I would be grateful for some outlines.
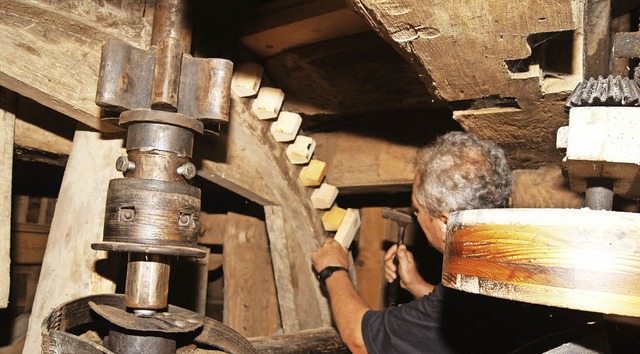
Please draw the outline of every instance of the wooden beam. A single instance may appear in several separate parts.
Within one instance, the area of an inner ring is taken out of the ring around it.
[[[585,6],[585,22],[584,29],[585,43],[584,78],[601,76],[606,77],[609,73],[609,63],[611,56],[611,0],[588,0]]]
[[[326,236],[321,224],[321,212],[312,208],[310,197],[311,191],[302,185],[298,178],[301,167],[289,163],[285,155],[286,144],[276,143],[269,133],[269,123],[259,120],[250,113],[251,100],[238,98],[232,95],[230,122],[226,130],[214,147],[225,152],[224,156],[202,156],[200,176],[223,185],[238,186],[242,187],[231,190],[264,205],[277,205],[281,207],[283,216],[291,230],[287,243],[292,270],[295,270],[297,283],[293,286],[299,309],[304,309],[304,313],[297,313],[301,330],[331,325],[331,316],[327,298],[322,295],[319,285],[310,265],[311,255],[323,242]]]
[[[15,115],[1,108],[0,109],[0,179],[2,182],[0,184],[0,283],[5,284],[0,289],[0,308],[7,308],[9,297],[10,271],[11,219],[12,191],[13,153],[15,123]],[[6,97],[0,97],[0,100],[6,100]],[[0,107],[5,107],[4,103]]]
[[[418,149],[418,147],[396,144],[379,138],[341,132],[315,133],[310,135],[317,141],[316,152],[316,158],[326,162],[327,164],[326,182],[337,187],[341,193],[395,191],[410,191],[413,182],[414,170],[412,159]]]
[[[273,334],[280,329],[281,325],[278,303],[266,228],[265,223],[258,219],[233,213],[228,213],[227,223],[223,253],[224,259],[223,267],[225,288],[224,297],[223,317],[224,323],[237,331],[245,337],[268,336]]]
[[[94,1],[86,0],[52,4],[48,1],[0,0],[0,81],[0,85],[19,93],[96,129],[109,132],[118,131],[118,127],[100,121],[101,110],[94,102],[102,44],[109,38],[113,36],[139,46],[146,46],[151,31],[150,20],[153,14],[153,8],[146,9],[143,0],[120,2],[120,7],[107,3],[100,5]]]
[[[200,214],[200,229],[198,235],[198,244],[211,245],[220,245],[224,244],[224,239],[226,232],[227,218],[227,214],[210,214],[202,212]]]
[[[266,337],[262,337],[248,338],[252,344],[260,353],[267,354],[300,354],[307,353],[346,354],[350,352],[335,329],[331,328],[318,328],[320,329],[307,330],[289,334]]]
[[[356,264],[358,283],[358,291],[366,303],[374,310],[381,310],[384,306],[384,299],[382,296],[384,292],[384,287],[386,282],[384,278],[384,259],[385,251],[383,245],[387,227],[387,220],[382,218],[382,207],[369,207],[360,209],[362,222],[358,244],[359,248],[358,257]]]
[[[44,258],[25,345],[25,353],[34,353],[40,350],[42,321],[54,307],[73,299],[91,294],[104,293],[111,293],[115,291],[115,282],[104,274],[99,274],[95,269],[107,263],[105,251],[96,252],[90,248],[91,243],[102,241],[106,197],[109,180],[122,175],[114,169],[114,162],[123,152],[123,139],[102,139],[98,132],[78,130],[75,135],[73,145],[62,183]],[[112,264],[104,269],[116,267]]]
[[[432,0],[427,3],[420,0],[410,0],[396,6],[381,2],[350,0],[355,9],[367,18],[378,34],[402,54],[418,73],[430,90],[442,99],[449,102],[456,111],[454,117],[466,130],[485,137],[492,136],[505,145],[513,168],[530,168],[549,163],[560,163],[560,158],[553,147],[555,135],[546,133],[560,125],[559,121],[566,119],[561,104],[583,75],[583,39],[581,35],[584,3],[566,0],[550,3],[543,0],[528,1],[518,5],[505,1],[472,0],[461,7],[457,3],[443,0]],[[531,122],[543,125],[543,130],[528,128],[526,134],[521,127]]]
[[[269,236],[271,256],[276,284],[283,331],[284,334],[294,333],[299,331],[300,325],[298,319],[297,303],[295,297],[296,293],[293,288],[293,281],[292,274],[295,274],[295,270],[291,269],[290,256],[288,252],[287,241],[288,235],[285,227],[286,221],[283,217],[282,208],[278,206],[265,206],[265,220]]]
[[[282,52],[288,49],[337,38],[371,30],[368,24],[351,9],[346,6],[344,0],[325,0],[323,1],[302,1],[293,5],[276,8],[278,4],[267,4],[256,9],[246,22],[247,26],[243,29],[244,34],[240,40],[251,51],[260,57],[268,57]]]
[[[312,116],[341,115],[343,124],[345,116],[371,112],[387,111],[396,114],[397,111],[422,109],[442,106],[442,102],[438,100],[429,91],[413,68],[392,48],[372,32],[369,32],[289,50],[266,60],[264,65],[270,79],[286,93],[283,110],[302,114],[307,119]]]

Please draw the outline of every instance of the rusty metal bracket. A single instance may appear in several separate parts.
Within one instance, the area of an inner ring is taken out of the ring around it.
[[[122,41],[115,39],[110,39],[102,46],[102,54],[96,98],[96,104],[106,109],[121,112],[129,110],[141,110],[155,108],[155,104],[152,93],[155,78],[157,77],[156,66],[158,47],[153,46],[146,50],[136,48]],[[162,105],[163,110],[170,110],[191,118],[219,123],[228,123],[230,100],[230,85],[233,67],[233,63],[227,59],[209,58],[194,58],[187,54],[181,54],[181,65],[178,70],[179,86],[177,97],[176,108],[166,103]]]

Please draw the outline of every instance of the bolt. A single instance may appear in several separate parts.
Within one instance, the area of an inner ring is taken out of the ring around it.
[[[177,168],[177,173],[183,176],[187,179],[192,179],[196,174],[196,168],[194,164],[190,162],[188,162]]]
[[[178,320],[174,322],[176,326],[180,327],[184,327],[188,324],[186,322],[181,320]]]
[[[118,158],[116,162],[116,169],[119,171],[124,173],[131,170],[135,169],[135,164],[134,162],[129,160],[127,156],[124,155],[119,157]]]
[[[128,208],[126,209],[121,209],[121,215],[123,220],[127,221],[131,221],[133,220],[135,215],[135,211],[132,209],[128,209]]]
[[[187,214],[183,214],[181,213],[178,220],[179,224],[179,226],[188,226],[191,220],[191,215]]]

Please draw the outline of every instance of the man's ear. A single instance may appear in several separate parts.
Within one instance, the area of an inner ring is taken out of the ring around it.
[[[438,218],[446,225],[448,223],[448,219],[449,213],[443,211],[439,213]]]

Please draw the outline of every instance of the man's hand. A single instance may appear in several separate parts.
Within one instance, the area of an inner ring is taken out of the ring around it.
[[[400,245],[399,249],[397,245],[393,245],[387,252],[385,256],[385,277],[387,282],[391,283],[395,280],[397,276],[400,276],[400,286],[412,293],[415,298],[418,298],[428,294],[432,291],[434,287],[423,279],[419,273],[412,253],[408,251],[405,245]],[[397,267],[393,262],[394,256],[397,256],[399,263]]]
[[[346,250],[336,241],[332,238],[327,238],[323,246],[316,251],[312,256],[312,261],[314,268],[318,273],[328,266],[340,266],[348,269],[349,265],[348,254]]]

